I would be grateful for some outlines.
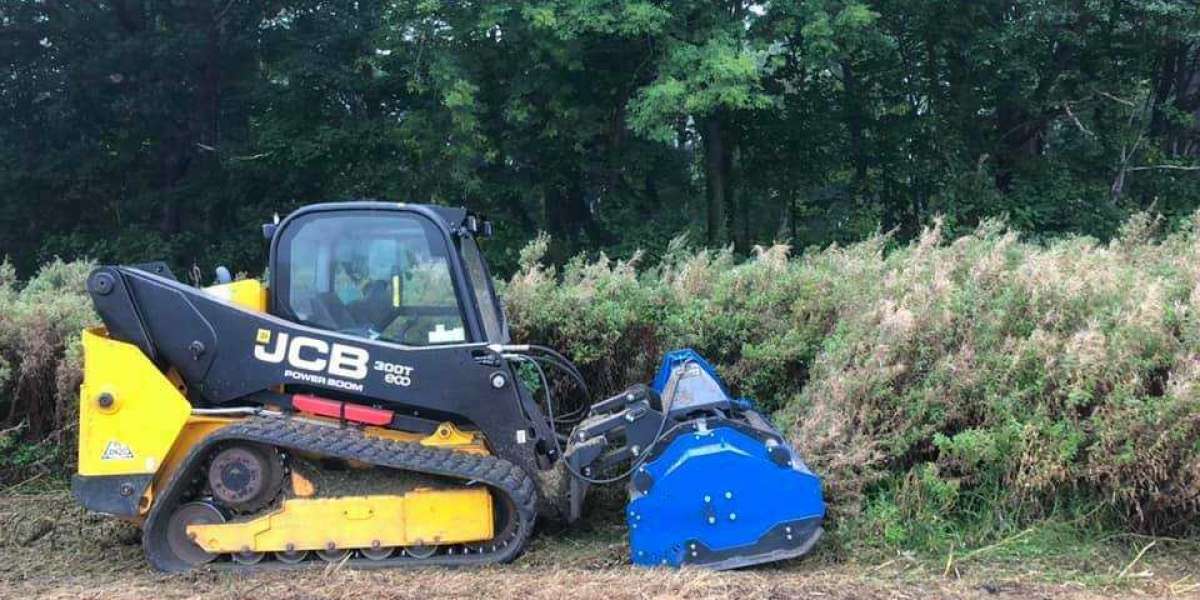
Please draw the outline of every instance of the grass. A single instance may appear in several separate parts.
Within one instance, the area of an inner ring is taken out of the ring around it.
[[[1195,543],[1141,536],[1090,536],[1064,523],[1029,528],[988,546],[955,549],[946,553],[898,551],[864,540],[849,544],[836,533],[804,559],[732,572],[635,568],[626,564],[624,532],[612,503],[618,494],[603,495],[580,525],[566,529],[542,527],[523,556],[513,564],[479,569],[437,569],[365,571],[324,567],[247,574],[208,570],[182,575],[163,575],[150,570],[142,557],[137,528],[108,518],[87,514],[73,503],[61,480],[37,480],[9,490],[0,500],[0,597],[90,598],[230,598],[263,597],[339,598],[517,597],[690,598],[722,597],[935,598],[984,597],[1103,598],[1128,595],[1185,596],[1200,592],[1200,550]]]

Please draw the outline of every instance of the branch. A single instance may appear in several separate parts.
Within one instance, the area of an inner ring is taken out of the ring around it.
[[[1136,106],[1135,102],[1117,97],[1113,95],[1103,91],[1096,91],[1100,95],[1127,106],[1134,107]]]
[[[1153,165],[1137,167],[1132,167],[1125,169],[1128,171],[1163,170],[1197,171],[1200,171],[1200,166],[1174,165],[1165,164],[1163,165]]]
[[[1093,133],[1087,129],[1071,110],[1070,102],[1064,102],[1063,105],[1066,113],[1071,119],[1080,131],[1089,137],[1095,137]]]

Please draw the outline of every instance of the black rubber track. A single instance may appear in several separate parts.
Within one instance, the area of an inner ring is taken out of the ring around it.
[[[325,424],[283,416],[255,416],[219,430],[191,449],[149,512],[143,531],[143,547],[152,566],[161,571],[176,572],[191,570],[193,566],[175,557],[165,546],[165,534],[171,512],[185,500],[184,495],[193,488],[192,482],[208,453],[221,442],[246,441],[277,446],[288,450],[310,452],[333,458],[359,461],[376,466],[424,473],[485,484],[494,492],[506,497],[497,500],[514,508],[515,525],[506,539],[495,539],[492,544],[472,543],[468,552],[459,544],[462,554],[439,554],[425,559],[403,556],[383,560],[349,559],[348,565],[374,568],[394,566],[471,565],[508,562],[518,556],[532,531],[536,513],[537,493],[533,479],[520,467],[505,459],[365,436],[358,428]],[[253,566],[236,566],[240,569],[270,568],[274,563],[261,563]]]

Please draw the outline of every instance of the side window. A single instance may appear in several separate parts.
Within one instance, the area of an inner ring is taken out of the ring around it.
[[[462,314],[453,283],[445,242],[438,230],[421,216],[365,211],[351,214],[313,213],[294,221],[282,234],[277,253],[280,282],[288,297],[280,299],[299,322],[343,333],[419,346],[463,342],[466,338]]]

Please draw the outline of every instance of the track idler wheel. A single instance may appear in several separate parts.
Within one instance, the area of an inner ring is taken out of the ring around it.
[[[189,525],[202,525],[226,523],[226,519],[220,509],[208,502],[192,502],[181,506],[172,513],[167,528],[167,545],[170,551],[180,560],[193,567],[205,564],[215,559],[218,555],[207,552],[192,540],[186,530]]]
[[[275,448],[258,444],[236,443],[224,447],[214,455],[209,464],[207,479],[214,501],[218,504],[238,513],[248,513],[257,511],[268,505],[278,496],[284,481],[284,472],[282,460]]]

